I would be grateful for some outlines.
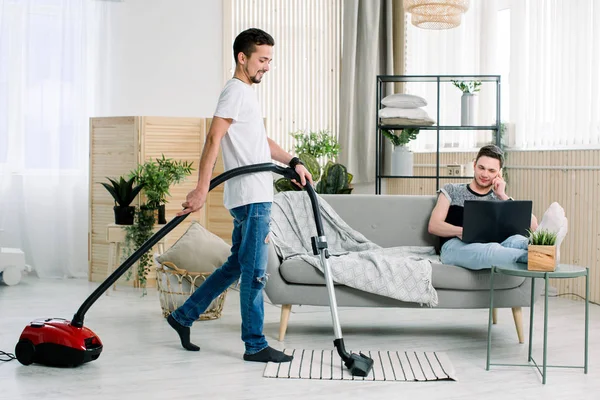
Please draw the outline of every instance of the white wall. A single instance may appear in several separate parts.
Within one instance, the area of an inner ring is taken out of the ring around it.
[[[126,115],[204,117],[212,115],[223,84],[223,73],[222,6],[221,1],[209,0],[125,0],[121,2],[108,2],[100,62],[99,95],[96,100],[96,116],[119,116]]]

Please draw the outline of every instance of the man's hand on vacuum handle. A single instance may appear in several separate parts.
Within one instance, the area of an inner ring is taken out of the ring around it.
[[[183,210],[178,213],[177,216],[183,215],[200,210],[204,205],[206,201],[214,168],[219,154],[220,142],[227,132],[233,120],[214,116],[210,128],[205,141],[200,161],[198,179],[196,188],[187,194],[186,201],[182,203]]]
[[[197,187],[197,188],[187,194],[186,200],[182,205],[184,209],[176,215],[179,216],[194,212],[199,210],[205,205],[207,195],[207,191]]]

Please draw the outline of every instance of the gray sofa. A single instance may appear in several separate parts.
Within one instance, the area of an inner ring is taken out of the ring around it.
[[[438,239],[428,233],[427,227],[430,215],[437,197],[431,196],[378,195],[356,195],[321,195],[350,226],[363,234],[369,239],[383,247],[389,247],[405,245],[422,246],[434,246]],[[284,340],[292,305],[330,306],[323,274],[311,265],[299,260],[281,261],[275,251],[274,245],[270,243],[268,267],[269,278],[264,291],[272,303],[282,306],[279,340]],[[433,286],[437,290],[439,302],[437,308],[449,309],[482,308],[489,308],[489,295],[490,275],[489,270],[474,271],[455,266],[439,264],[433,264],[432,271]],[[494,306],[498,308],[512,308],[519,343],[523,343],[522,314],[521,307],[529,306],[531,295],[531,282],[526,278],[496,275],[494,285],[495,289]],[[422,307],[418,304],[405,302],[365,292],[336,283],[335,289],[337,302],[339,307]]]

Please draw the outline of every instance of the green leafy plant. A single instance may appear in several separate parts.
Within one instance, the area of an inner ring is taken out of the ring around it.
[[[298,131],[290,134],[295,140],[294,154],[298,155],[303,154],[308,154],[318,159],[324,157],[325,157],[329,160],[335,160],[338,154],[339,154],[340,148],[338,141],[328,130],[322,130],[317,132],[311,131],[307,134],[306,131]]]
[[[192,164],[186,161],[175,161],[170,158],[165,158],[164,153],[162,157],[147,161],[140,165],[130,173],[130,177],[133,177],[137,183],[144,186],[143,191],[146,197],[148,207],[156,209],[162,204],[167,203],[167,196],[170,196],[169,189],[171,185],[180,183],[193,172]]]
[[[351,194],[353,188],[350,185],[353,176],[347,172],[346,167],[338,163],[329,162],[325,167],[322,175],[316,186],[315,191],[320,194]]]
[[[121,262],[123,262],[132,254],[134,250],[139,248],[152,236],[155,221],[154,210],[146,206],[142,206],[136,209],[134,224],[124,228],[126,233],[124,241],[123,254]],[[136,276],[142,290],[142,296],[146,295],[146,290],[147,276],[152,266],[152,255],[150,251],[141,256],[137,263],[134,264]],[[126,279],[130,280],[133,274],[132,268],[126,273]]]
[[[481,81],[462,81],[452,80],[453,85],[461,90],[463,93],[467,93],[472,94],[478,92],[482,83]]]
[[[420,131],[419,129],[415,128],[405,128],[400,131],[400,134],[396,134],[393,130],[382,130],[382,134],[388,139],[390,140],[392,144],[396,147],[405,145],[416,138]]]
[[[118,181],[114,179],[107,177],[111,184],[105,183],[101,183],[107,190],[112,196],[115,202],[115,205],[122,207],[126,207],[130,205],[138,194],[142,189],[144,185],[142,184],[138,185],[134,187],[134,182],[135,178],[133,177],[126,181],[122,176]]]
[[[317,182],[315,191],[320,194],[350,194],[353,189],[351,185],[353,175],[347,172],[346,167],[339,163],[329,161],[324,168],[321,168],[316,158],[308,154],[297,155],[302,161],[311,174],[314,182]],[[289,179],[285,178],[281,178],[274,182],[275,190],[279,192],[288,191],[299,191],[303,190],[295,184]]]
[[[163,153],[160,158],[149,160],[140,165],[129,174],[130,179],[134,179],[139,185],[143,186],[142,192],[145,196],[145,203],[135,210],[133,225],[126,227],[123,256],[124,260],[131,255],[134,249],[138,248],[151,237],[156,219],[154,211],[166,203],[170,194],[169,189],[171,185],[180,183],[193,172],[192,163],[184,161],[177,161],[165,157]],[[137,264],[136,276],[145,296],[147,275],[152,265],[152,256],[150,251],[141,256]],[[132,271],[130,270],[127,275],[127,279],[131,279]]]
[[[539,230],[532,232],[528,229],[529,235],[529,244],[531,245],[554,246],[556,243],[557,237],[556,233],[545,230]]]

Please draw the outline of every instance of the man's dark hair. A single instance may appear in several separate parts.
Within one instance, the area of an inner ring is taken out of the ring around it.
[[[500,168],[502,168],[504,163],[504,154],[502,150],[498,146],[494,145],[486,145],[481,148],[478,153],[476,157],[475,162],[477,162],[481,156],[485,156],[499,160]]]
[[[242,51],[248,58],[256,50],[256,46],[261,45],[265,45],[274,46],[275,44],[273,37],[264,31],[256,28],[250,28],[240,33],[234,41],[233,47],[234,59],[237,66],[238,60],[237,56]]]

